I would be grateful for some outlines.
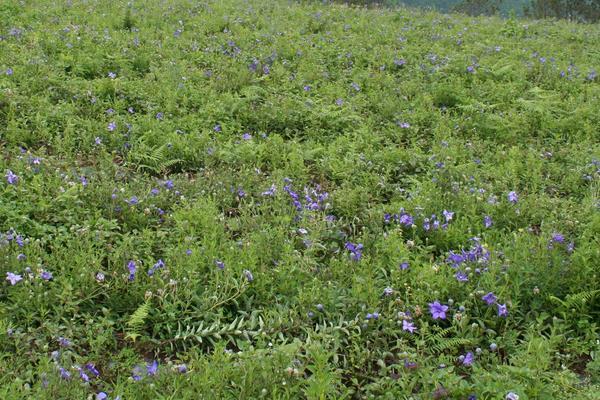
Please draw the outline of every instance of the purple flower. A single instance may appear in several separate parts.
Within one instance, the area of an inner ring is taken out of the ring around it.
[[[509,392],[506,396],[505,399],[508,400],[519,400],[519,395],[513,392]]]
[[[191,249],[187,249],[186,251],[186,255],[188,256],[192,255],[192,251]]]
[[[561,234],[556,232],[552,234],[552,241],[558,243],[564,243],[564,236]]]
[[[337,98],[335,102],[336,105],[338,106],[342,106],[344,104],[344,100],[341,98]]]
[[[9,76],[13,75],[14,72],[12,68],[10,68],[10,67],[6,69],[5,73],[8,77]]]
[[[277,188],[275,184],[272,184],[270,188],[267,190],[261,193],[264,196],[274,196]]]
[[[163,260],[161,259],[159,259],[153,266],[153,267],[148,270],[147,274],[150,276],[152,276],[157,269],[160,269],[165,267],[165,264]]]
[[[591,81],[595,80],[597,76],[597,72],[595,70],[591,70],[586,79],[590,81]]]
[[[467,72],[470,73],[475,73],[475,71],[476,71],[474,66],[470,65],[472,66],[468,66],[467,68]]]
[[[516,204],[518,201],[518,196],[516,192],[514,191],[510,191],[507,196],[510,203]]]
[[[101,272],[97,272],[95,276],[96,281],[100,283],[104,282],[105,278],[105,275]]]
[[[468,352],[462,359],[462,365],[466,366],[470,366],[473,364],[474,360],[474,355],[472,352]]]
[[[393,293],[393,288],[389,287],[386,287],[383,292],[384,296],[391,296]]]
[[[102,143],[102,141],[100,137],[95,137],[95,141],[94,139],[95,145],[101,145]]]
[[[65,380],[70,380],[71,376],[70,372],[65,369],[61,367],[59,368],[60,376],[61,378]]]
[[[405,129],[410,128],[410,123],[406,122],[402,122],[398,125],[402,128]]]
[[[402,213],[399,218],[399,223],[403,225],[408,227],[412,226],[414,222],[413,218],[410,214],[404,213]]]
[[[493,222],[491,217],[486,215],[485,217],[484,215],[484,224],[485,228],[490,228],[492,226]]]
[[[303,87],[304,91],[309,91],[311,90],[311,86],[310,85],[306,85]]]
[[[86,369],[91,372],[94,376],[98,377],[100,374],[100,373],[97,369],[93,363],[87,363],[85,366]]]
[[[363,245],[361,244],[355,244],[350,242],[346,242],[345,244],[345,248],[350,251],[351,257],[351,259],[355,261],[359,261],[362,257],[362,253]]]
[[[86,383],[90,381],[90,379],[88,375],[80,368],[78,368],[78,371],[81,379]]]
[[[17,255],[17,260],[22,261],[26,260],[26,258],[27,258],[25,254],[21,253]]]
[[[250,140],[252,139],[252,135],[248,133],[244,133],[242,136],[243,140]]]
[[[222,128],[220,124],[216,124],[213,128],[214,131],[217,132],[221,132],[222,130]]]
[[[155,117],[158,120],[163,120],[164,118],[164,113],[162,112],[158,112]]]
[[[109,78],[114,79],[116,78],[117,74],[113,72],[109,72],[107,75]]]
[[[52,279],[53,278],[53,274],[50,272],[45,270],[41,272],[40,276],[43,280],[48,281]]]
[[[356,91],[357,91],[357,92],[361,90],[360,86],[356,83],[354,82],[352,83],[351,84],[352,88]]]
[[[430,313],[431,313],[433,319],[446,319],[446,311],[447,311],[449,307],[441,304],[436,300],[435,302],[429,304]]]
[[[405,65],[406,64],[406,60],[402,59],[394,59],[394,65],[398,66],[396,67],[401,67]]]
[[[489,305],[491,305],[495,303],[497,299],[497,297],[491,292],[488,293],[482,297],[482,301],[483,300]]]
[[[254,279],[253,274],[248,270],[244,270],[243,273],[246,278],[249,281],[247,282],[252,282]]]
[[[366,316],[366,319],[369,320],[373,319],[376,320],[379,318],[380,314],[376,312],[372,313],[368,313]]]
[[[19,178],[19,177],[10,170],[8,170],[5,176],[8,183],[9,184],[14,185],[18,182]]]
[[[458,271],[455,275],[455,278],[460,282],[466,282],[468,281],[468,277],[466,273],[462,271]]]
[[[187,372],[187,366],[185,364],[181,364],[177,366],[177,370],[178,372],[183,374]]]
[[[108,395],[104,392],[99,392],[96,396],[96,400],[104,400],[108,399]]]
[[[147,374],[150,376],[154,376],[157,374],[158,368],[158,363],[155,359],[152,363],[147,364]]]
[[[58,338],[58,342],[61,347],[67,347],[71,346],[71,342],[67,339],[61,336],[61,337]]]
[[[114,132],[117,127],[116,122],[113,121],[109,123],[107,127],[108,131],[112,132],[113,130]]]
[[[402,329],[411,333],[414,333],[417,329],[412,322],[405,320],[403,320],[403,324]]]
[[[409,263],[405,261],[406,262],[402,262],[399,267],[401,271],[402,270],[407,270],[409,267]]]
[[[498,310],[498,316],[501,317],[506,317],[508,316],[508,312],[507,308],[505,304],[497,304]]]
[[[453,218],[454,214],[455,213],[450,211],[444,210],[443,209],[443,214],[446,220],[446,222],[450,222]]]
[[[129,273],[129,278],[128,276],[129,281],[133,281],[135,278],[136,270],[137,270],[135,262],[132,260],[130,260],[127,265],[127,266]]]
[[[125,202],[130,205],[133,206],[137,205],[139,202],[137,196],[133,196],[129,199],[126,199]]]
[[[224,262],[220,260],[215,260],[215,264],[220,270],[224,270],[225,266]]]
[[[23,279],[21,275],[15,274],[11,272],[7,272],[6,275],[7,276],[6,279],[8,281],[14,286],[15,284]]]
[[[142,375],[142,370],[139,366],[135,366],[132,372],[132,377],[134,381],[140,381],[142,378],[141,373]]]

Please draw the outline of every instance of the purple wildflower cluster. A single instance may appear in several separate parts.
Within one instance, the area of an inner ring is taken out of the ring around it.
[[[471,239],[474,243],[471,248],[467,250],[463,249],[460,252],[450,251],[446,260],[447,263],[453,268],[457,270],[455,276],[458,281],[464,282],[468,281],[468,277],[467,273],[472,271],[471,270],[470,264],[475,264],[474,273],[479,274],[488,270],[487,265],[489,264],[491,253],[480,243],[479,238],[475,237]]]
[[[440,229],[445,230],[453,219],[455,214],[453,211],[443,210],[442,215],[443,215],[443,219],[438,218],[437,214],[433,214],[429,217],[423,218],[421,226],[426,232],[438,230]],[[384,214],[384,223],[387,224],[395,223],[408,228],[416,226],[416,217],[406,212],[402,209],[398,214],[390,214],[388,213]]]
[[[489,306],[497,305],[497,313],[499,317],[507,317],[508,315],[508,310],[506,304],[503,304],[497,303],[497,299],[496,295],[492,292],[490,292],[483,296],[482,295],[482,300]]]
[[[283,189],[289,196],[292,200],[292,203],[297,211],[307,210],[310,211],[321,211],[329,208],[329,204],[327,201],[329,194],[322,190],[321,186],[317,184],[314,188],[308,187],[304,187],[304,197],[301,199],[300,195],[293,190],[290,179],[286,177],[285,182],[286,184]],[[303,204],[301,200],[304,200]],[[272,193],[274,194],[274,189]],[[266,192],[262,194],[268,193]]]

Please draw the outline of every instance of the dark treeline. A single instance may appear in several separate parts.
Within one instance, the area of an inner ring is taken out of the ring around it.
[[[566,19],[579,22],[587,22],[592,23],[600,20],[600,0],[335,0],[343,3],[368,6],[373,5],[393,6],[402,5],[432,8],[445,12],[460,12],[472,15],[486,15],[507,14],[523,15],[533,18],[549,18]]]

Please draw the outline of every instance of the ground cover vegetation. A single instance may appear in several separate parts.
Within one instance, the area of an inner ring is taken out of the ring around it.
[[[0,2],[0,361],[0,399],[76,399],[309,398],[596,399],[600,388],[598,325],[600,317],[599,216],[600,27],[559,21],[478,18],[407,9],[361,9],[339,5],[250,0],[126,2],[76,1]]]

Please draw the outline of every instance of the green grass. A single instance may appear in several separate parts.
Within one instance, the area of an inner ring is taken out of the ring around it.
[[[173,1],[134,3],[101,1],[23,2],[10,0],[0,3],[0,275],[0,399],[76,399],[107,393],[110,399],[285,398],[454,398],[503,399],[510,391],[525,399],[595,399],[600,389],[598,326],[600,318],[599,231],[600,102],[598,25],[447,15],[406,9],[383,10],[279,1]],[[433,319],[428,306],[436,300],[448,307],[445,319]],[[464,250],[469,259],[454,266],[447,260]],[[491,291],[498,299],[490,306],[481,298]],[[146,374],[146,366],[156,359],[157,374]],[[506,305],[508,315],[498,316],[499,304]],[[7,273],[21,275],[11,286]],[[364,246],[353,253],[350,244]],[[413,323],[415,333],[402,328]]]

